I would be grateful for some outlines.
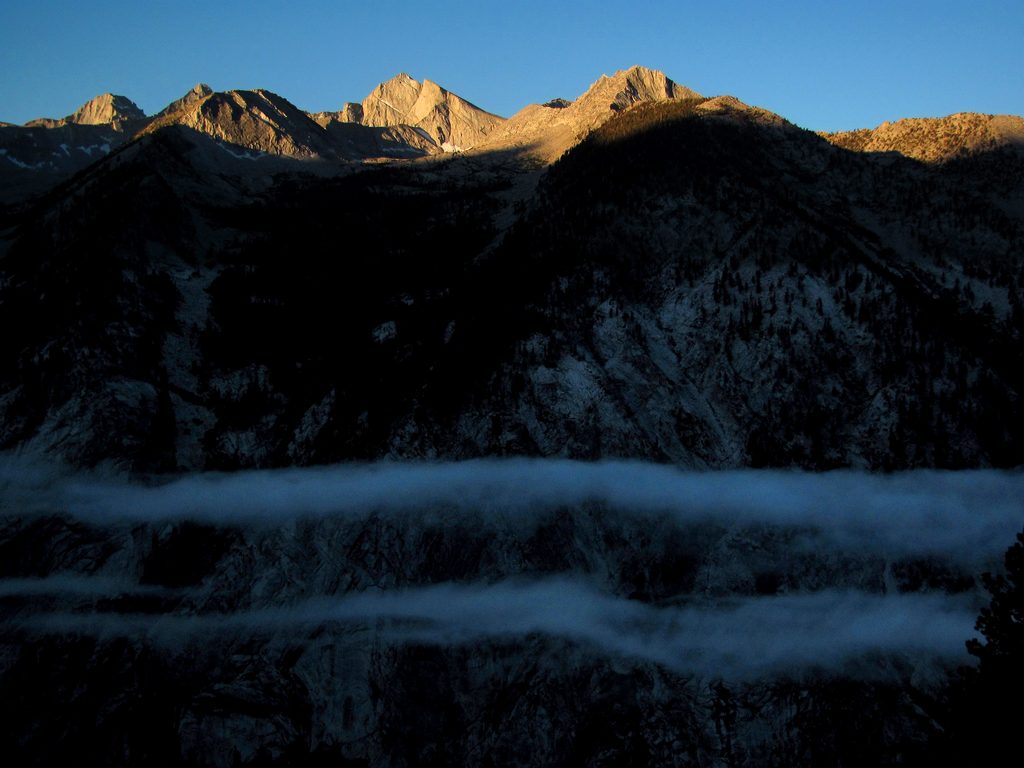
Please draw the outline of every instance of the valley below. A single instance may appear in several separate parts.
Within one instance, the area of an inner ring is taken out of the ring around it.
[[[971,660],[964,648],[987,596],[977,575],[996,568],[1024,513],[1024,476],[1006,472],[814,473],[759,471],[696,473],[645,463],[505,460],[423,464],[391,463],[184,476],[145,483],[104,472],[81,473],[6,456],[0,470],[0,679],[4,690],[2,746],[19,763],[190,765],[606,765],[898,764],[922,760],[942,733],[951,682]]]

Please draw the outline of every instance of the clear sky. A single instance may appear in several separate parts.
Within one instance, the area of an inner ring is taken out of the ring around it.
[[[344,101],[360,101],[377,83],[405,70],[418,79],[429,78],[487,109],[507,116],[529,103],[576,96],[601,75],[638,63],[664,71],[672,78],[707,95],[730,94],[777,112],[804,127],[827,130],[877,125],[884,120],[965,111],[1024,114],[1024,0],[812,2],[801,0],[653,0],[598,0],[568,3],[419,0],[280,2],[269,0],[173,0],[4,0],[0,5],[0,120],[20,123],[35,117],[67,115],[92,96],[108,91],[128,96],[148,113],[155,112],[202,80],[218,90],[262,87],[277,92],[306,110],[337,110]]]

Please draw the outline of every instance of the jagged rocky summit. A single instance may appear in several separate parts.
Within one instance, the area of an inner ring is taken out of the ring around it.
[[[15,202],[38,193],[137,136],[178,125],[217,139],[237,155],[252,159],[263,156],[334,161],[401,160],[459,151],[512,152],[546,164],[555,160],[613,116],[636,105],[701,98],[697,92],[676,83],[660,72],[636,66],[600,78],[576,100],[556,99],[526,107],[508,119],[485,111],[428,79],[419,82],[404,72],[377,86],[361,103],[349,102],[336,112],[307,113],[276,94],[263,89],[216,92],[201,83],[151,117],[126,97],[107,93],[92,99],[66,118],[37,118],[24,126],[0,125],[0,178],[5,182],[0,200]],[[940,161],[1024,143],[1020,117],[964,113],[939,119],[907,119],[870,129],[822,134],[828,141],[855,151],[894,152],[926,161]],[[718,109],[751,109],[732,97],[719,97],[704,107]]]
[[[42,118],[28,122],[26,127],[35,127],[54,128],[66,125],[103,125],[120,124],[144,119],[145,115],[141,109],[127,97],[106,93],[93,98],[67,117],[59,119]]]

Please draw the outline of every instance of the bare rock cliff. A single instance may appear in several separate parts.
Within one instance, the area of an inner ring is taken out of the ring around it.
[[[102,125],[119,124],[134,120],[140,120],[145,118],[145,114],[136,104],[126,97],[109,93],[97,96],[84,104],[72,114],[61,119],[40,118],[26,123],[26,127],[36,127],[53,128],[71,124],[80,125]]]
[[[173,114],[190,109],[196,106],[213,93],[213,90],[207,85],[203,83],[199,83],[183,96],[171,103],[157,114],[156,117]]]
[[[301,158],[330,157],[334,154],[322,128],[305,113],[280,96],[262,89],[251,91],[238,90],[201,95],[202,89],[195,90],[178,102],[182,108],[169,112],[170,107],[143,131],[147,133],[169,125],[182,125],[226,142],[255,152]]]
[[[386,127],[405,125],[422,130],[438,146],[451,151],[468,149],[479,145],[504,122],[503,118],[485,111],[429,80],[418,82],[404,72],[386,82],[381,84],[362,102],[362,124],[369,126]]]

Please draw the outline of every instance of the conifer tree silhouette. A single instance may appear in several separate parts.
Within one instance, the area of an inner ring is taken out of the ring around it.
[[[967,641],[967,652],[978,659],[977,667],[964,670],[959,688],[954,697],[949,733],[953,749],[943,756],[949,765],[992,767],[1018,765],[1021,758],[1022,732],[1024,725],[1024,532],[1020,532],[1005,554],[1005,574],[983,574],[983,583],[992,596],[989,606],[982,609],[975,626],[982,637]]]

